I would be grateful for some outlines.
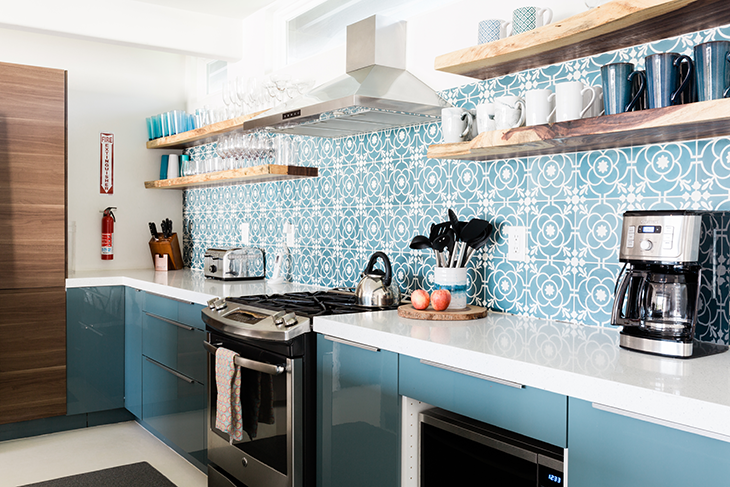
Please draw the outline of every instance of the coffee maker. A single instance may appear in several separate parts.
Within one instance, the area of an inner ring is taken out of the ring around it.
[[[622,327],[619,344],[623,348],[670,357],[691,357],[696,346],[695,333],[700,316],[702,329],[720,326],[722,304],[724,300],[720,299],[717,275],[718,260],[716,255],[723,243],[718,243],[718,236],[725,237],[726,214],[685,210],[665,211],[629,211],[624,213],[619,260],[625,263],[617,281],[611,324]]]

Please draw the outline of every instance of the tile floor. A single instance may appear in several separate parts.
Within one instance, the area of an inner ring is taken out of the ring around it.
[[[27,438],[0,442],[0,487],[15,487],[31,483],[142,461],[146,461],[166,476],[179,487],[206,487],[208,477],[135,422],[131,421]]]

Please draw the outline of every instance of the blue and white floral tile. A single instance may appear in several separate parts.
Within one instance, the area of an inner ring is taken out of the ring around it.
[[[607,150],[578,153],[579,157],[577,162],[578,176],[577,186],[581,188],[581,195],[587,198],[616,198],[626,191],[626,187],[630,184],[631,178],[629,161],[631,154],[624,150],[611,149]]]
[[[577,321],[588,325],[601,326],[610,322],[613,300],[614,285],[622,266],[615,261],[610,263],[595,264],[587,263],[581,266],[577,278],[579,285],[577,292]]]
[[[567,211],[562,203],[546,203],[538,206],[538,212],[530,215],[530,223],[528,227],[530,255],[539,260],[553,259],[558,260],[563,260],[567,258],[567,253],[576,248],[575,241],[575,226],[576,214],[571,211]]]
[[[538,261],[530,262],[527,267],[527,281],[525,286],[527,309],[531,315],[540,315],[546,318],[563,321],[575,321],[572,315],[574,310],[573,293],[575,277],[568,267],[561,262],[549,260],[550,261]]]
[[[528,188],[536,190],[536,197],[538,201],[546,201],[565,200],[573,189],[576,187],[576,176],[574,172],[574,168],[576,164],[576,153],[570,153],[568,154],[558,154],[533,157],[529,158],[528,169]]]
[[[508,160],[486,161],[486,174],[485,178],[486,186],[486,196],[493,201],[508,202],[516,202],[525,198],[528,190],[528,160],[524,159],[510,159]]]
[[[515,314],[526,314],[527,291],[526,284],[528,273],[525,263],[501,259],[492,259],[487,262],[483,261],[485,265],[484,279],[485,285],[485,307]]]

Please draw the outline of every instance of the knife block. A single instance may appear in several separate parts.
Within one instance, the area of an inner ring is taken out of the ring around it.
[[[155,254],[168,255],[168,268],[174,270],[178,270],[183,268],[183,262],[179,242],[176,233],[172,233],[170,238],[158,237],[158,239],[152,238],[150,239],[149,243],[153,264],[154,267],[154,258]]]

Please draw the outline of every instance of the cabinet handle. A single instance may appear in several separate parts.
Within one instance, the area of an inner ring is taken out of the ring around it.
[[[166,366],[150,358],[145,356],[144,358],[149,362],[156,365],[177,377],[182,380],[191,384],[196,382],[192,379]]]
[[[598,403],[592,402],[592,408],[623,416],[658,425],[667,427],[686,432],[711,438],[726,442],[730,442],[730,436],[699,428],[685,425],[651,416],[622,409]]]
[[[243,358],[243,357],[238,356],[234,358],[234,363],[240,367],[272,375],[280,375],[286,371],[286,365],[277,365],[265,363]],[[204,348],[211,354],[215,356],[217,349],[217,347],[206,341],[203,341]]]
[[[438,363],[423,359],[421,359],[420,363],[430,366],[466,375],[491,382],[519,389],[523,389],[525,386],[519,383],[482,374]]]
[[[144,291],[148,294],[159,297],[174,301],[185,304],[193,305],[197,304],[195,303],[190,301],[161,294],[148,291]]]
[[[375,352],[379,352],[380,350],[379,348],[343,339],[327,335],[324,335],[324,338],[327,340],[338,343],[351,346],[369,351]]]
[[[187,325],[183,324],[179,322],[162,317],[148,312],[144,313],[149,316],[168,323],[189,331],[193,331],[197,328]]]

